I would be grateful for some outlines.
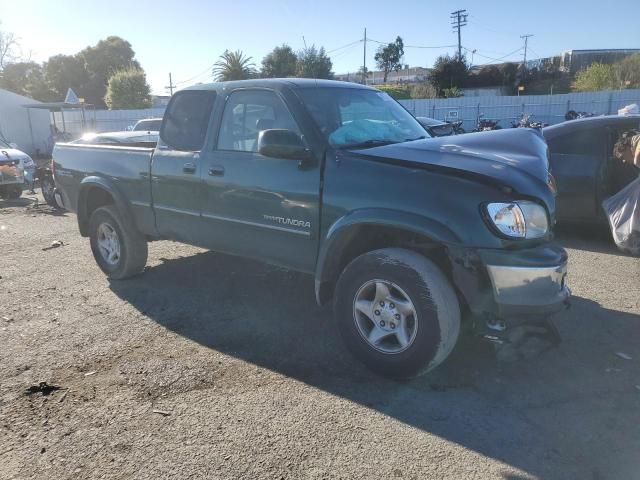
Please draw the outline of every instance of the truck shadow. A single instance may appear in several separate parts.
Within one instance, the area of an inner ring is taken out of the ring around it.
[[[317,307],[314,298],[313,278],[304,275],[260,264],[249,260],[208,252],[192,256],[169,260],[147,270],[143,276],[123,282],[112,281],[110,288],[121,298],[159,324],[204,346],[290,377],[372,409],[430,434],[438,436],[541,478],[585,478],[582,474],[592,472],[590,462],[609,449],[607,432],[597,431],[616,405],[590,411],[591,404],[581,404],[576,392],[589,390],[593,378],[575,373],[578,368],[588,372],[600,366],[596,360],[576,367],[573,352],[582,362],[584,350],[593,354],[592,337],[584,333],[571,343],[568,350],[563,346],[520,362],[497,362],[492,345],[465,337],[447,362],[434,372],[410,381],[398,382],[377,377],[364,368],[345,351],[336,333],[330,308]],[[576,298],[562,331],[569,336],[578,323],[587,332],[589,324],[606,318],[608,325],[629,325],[632,320],[636,330],[640,316],[604,309],[589,300]],[[567,398],[576,398],[576,410],[561,420],[548,415],[556,401],[562,406]],[[587,446],[577,430],[566,423],[574,421],[588,424],[594,434]],[[635,425],[619,426],[621,437],[634,435]],[[631,467],[627,464],[618,462],[618,468]]]

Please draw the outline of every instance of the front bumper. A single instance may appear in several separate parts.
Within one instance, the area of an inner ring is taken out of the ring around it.
[[[490,280],[496,311],[498,318],[542,316],[550,315],[566,308],[570,297],[570,291],[566,283],[567,269],[567,255],[564,249],[555,245],[546,245],[539,247],[517,251],[487,250],[478,252]]]

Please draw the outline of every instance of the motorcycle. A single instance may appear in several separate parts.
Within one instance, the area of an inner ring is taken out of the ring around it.
[[[592,112],[578,112],[574,110],[569,110],[565,115],[565,120],[567,121],[596,116],[596,114]]]
[[[512,121],[512,128],[529,128],[540,129],[549,125],[539,121],[532,121],[533,115],[529,114],[522,114],[521,118],[517,121]]]
[[[478,117],[477,125],[473,132],[478,132],[496,130],[502,129],[502,126],[499,125],[499,120],[492,120],[483,118],[483,114]]]

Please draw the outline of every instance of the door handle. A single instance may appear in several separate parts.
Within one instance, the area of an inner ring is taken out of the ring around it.
[[[183,166],[183,172],[186,173],[192,174],[196,172],[196,165],[193,163],[185,163]]]
[[[224,176],[224,167],[220,165],[213,165],[208,172],[210,176]]]

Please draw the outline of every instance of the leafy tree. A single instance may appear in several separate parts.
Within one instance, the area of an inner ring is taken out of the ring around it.
[[[318,49],[313,45],[298,52],[297,71],[296,76],[306,78],[330,79],[333,78],[332,65],[331,59],[326,54],[324,47]]]
[[[378,68],[384,72],[384,77],[383,82],[386,83],[389,72],[400,70],[402,57],[404,56],[404,46],[402,38],[398,36],[395,41],[384,46],[380,46],[377,51],[374,58]]]
[[[107,92],[104,100],[110,109],[136,109],[149,108],[151,105],[150,92],[150,88],[146,80],[145,74],[138,66],[132,65],[124,69],[118,70],[111,76],[108,83]]]
[[[83,59],[79,56],[61,55],[56,55],[49,58],[43,65],[44,74],[50,89],[54,92],[56,100],[63,100],[68,89],[71,88],[81,96],[85,95],[85,87],[89,78]]]
[[[239,50],[233,52],[226,50],[214,65],[212,72],[216,80],[221,81],[242,80],[252,78],[256,73],[254,63],[251,62],[252,58],[245,56],[243,52]]]
[[[613,65],[613,69],[616,81],[620,88],[640,88],[640,53],[638,53],[627,57]]]
[[[437,89],[439,93],[445,90],[453,87],[462,88],[466,84],[468,76],[468,66],[465,57],[459,58],[456,56],[452,57],[448,55],[438,57],[430,74],[429,80],[433,86]]]
[[[50,101],[55,99],[55,94],[48,87],[44,76],[42,67],[38,64],[34,62],[19,62],[6,64],[0,76],[0,88],[8,90],[20,95],[27,96],[42,101]]]
[[[85,98],[87,102],[99,106],[103,106],[106,92],[107,83],[113,74],[117,71],[128,68],[130,66],[140,69],[140,64],[134,59],[135,54],[129,42],[117,36],[110,36],[105,39],[98,42],[95,46],[86,48],[77,55],[84,62],[88,77],[83,87],[79,88],[79,94]]]
[[[499,66],[499,68],[502,78],[503,85],[507,85],[514,86],[515,84],[518,72],[518,65],[512,62],[508,62]]]
[[[364,83],[362,78],[364,78],[368,79],[371,75],[371,73],[369,69],[364,66],[361,66],[356,74],[356,80],[360,83]]]
[[[290,46],[283,44],[282,46],[276,47],[268,54],[264,58],[262,61],[262,65],[261,76],[267,78],[280,78],[293,77],[296,75],[297,63],[297,57],[293,50]]]
[[[595,62],[584,70],[579,72],[576,76],[575,83],[575,89],[579,91],[595,91],[616,88],[613,66]]]
[[[462,91],[456,86],[452,86],[454,87],[446,88],[443,90],[443,94],[445,98],[455,98],[462,97],[463,95]]]

